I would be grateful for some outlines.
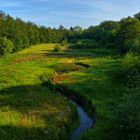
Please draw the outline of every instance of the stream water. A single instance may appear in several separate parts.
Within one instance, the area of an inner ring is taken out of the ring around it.
[[[76,104],[76,106],[79,118],[79,124],[78,128],[75,129],[70,135],[70,140],[76,140],[81,134],[89,129],[93,126],[93,119],[90,117],[88,115],[81,106],[80,106]]]

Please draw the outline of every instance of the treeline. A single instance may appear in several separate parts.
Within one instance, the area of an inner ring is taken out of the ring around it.
[[[14,18],[9,15],[8,15],[1,11],[0,14],[0,54],[3,55],[9,53],[18,51],[28,47],[33,44],[42,43],[55,42],[59,42],[64,39],[63,38],[62,33],[61,35],[57,29],[46,28],[42,26],[38,26],[35,24],[31,22],[25,22],[19,18],[14,19]]]
[[[90,27],[86,29],[82,29],[82,28],[78,26],[67,29],[62,26],[61,25],[58,29],[54,28],[48,28],[43,26],[39,26],[31,22],[25,22],[19,18],[14,19],[14,18],[9,15],[8,15],[1,11],[0,14],[0,55],[3,55],[9,53],[18,51],[28,47],[33,44],[44,43],[59,43],[63,41],[67,41],[71,43],[75,43],[75,46],[82,47],[86,46],[87,47],[98,47],[98,48],[102,47],[111,48],[119,50],[119,52],[124,53],[128,52],[126,51],[131,51],[135,52],[140,53],[140,13],[137,14],[133,17],[129,17],[125,18],[118,22],[114,21],[105,21],[100,24],[101,25],[95,26],[90,26]]]
[[[129,51],[131,51],[135,53],[140,53],[140,12],[132,17],[130,17],[124,18],[117,22],[115,21],[105,21],[100,24],[101,25],[95,26],[91,26],[87,29],[83,30],[82,35],[81,33],[81,38],[85,40],[89,40],[89,47],[93,46],[96,47],[100,48],[101,47],[112,48],[116,49],[121,53],[125,53]],[[79,46],[80,48],[80,44],[79,42]],[[81,43],[81,47],[83,43]],[[91,42],[92,39],[92,44]],[[86,42],[85,45],[86,47]],[[78,43],[77,44],[78,46]]]
[[[77,39],[79,39],[79,32],[80,32],[78,27],[70,28],[71,29],[66,29],[62,26],[61,26],[57,29],[48,27],[48,28],[43,26],[39,26],[31,22],[26,22],[19,18],[14,19],[14,18],[7,14],[5,14],[2,10],[0,13],[0,55],[3,55],[14,52],[19,51],[30,46],[31,45],[41,43],[59,43],[63,41]]]

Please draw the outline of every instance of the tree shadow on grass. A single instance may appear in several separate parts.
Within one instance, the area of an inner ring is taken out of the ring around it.
[[[46,51],[46,53],[44,52],[45,55],[50,58],[79,58],[77,57],[84,58],[92,58],[96,57],[96,54],[92,53],[88,51],[85,51],[81,50],[83,51],[77,50],[72,50],[68,51],[63,51],[59,52],[49,51],[50,52]]]
[[[43,105],[46,101],[44,99],[45,95],[42,90],[44,90],[40,87],[42,86],[33,85],[35,86],[25,86],[9,87],[11,88],[4,89],[0,91],[0,96],[3,98],[0,98],[0,106],[9,106],[14,109],[18,111],[23,111],[36,109],[37,107],[41,107],[41,105]]]
[[[20,126],[18,127],[6,125],[4,126],[0,126],[0,140],[47,140],[49,139],[46,134],[42,132],[40,128],[32,128],[20,127]]]
[[[108,56],[115,56],[115,53],[113,52],[105,52],[105,51],[101,49],[97,50],[93,49],[71,49],[67,50],[64,50],[59,52],[55,52],[52,50],[43,50],[43,55],[44,53],[47,57],[54,58],[78,58],[76,57],[85,58],[90,58],[88,59],[93,58],[101,57],[105,56],[103,57]]]
[[[1,114],[0,119],[0,140],[52,140],[67,139],[66,135],[67,136],[65,128],[66,122],[64,122],[64,117],[66,117],[65,115],[58,119],[57,116],[59,116],[67,110],[64,110],[65,106],[64,100],[59,97],[53,97],[57,95],[55,95],[51,94],[49,90],[47,88],[43,87],[40,85],[35,85],[31,86],[29,85],[27,86],[23,86],[11,87],[6,89],[0,90],[0,110]],[[63,127],[60,127],[60,123],[61,125]],[[16,115],[18,116],[16,119]]]

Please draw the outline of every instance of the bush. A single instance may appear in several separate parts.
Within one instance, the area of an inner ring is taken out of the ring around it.
[[[3,39],[1,36],[0,41],[0,55],[5,55],[11,53],[13,50],[13,42],[5,37]]]
[[[100,48],[99,44],[96,42],[91,42],[83,43],[79,41],[80,42],[75,43],[77,44],[72,44],[70,47],[70,48],[75,49],[93,49]]]
[[[54,52],[58,52],[61,51],[62,47],[60,44],[58,44],[54,46]]]
[[[129,91],[129,93],[124,93],[127,94],[122,99],[120,103],[118,103],[117,107],[115,107],[114,111],[113,111],[111,116],[110,114],[110,118],[109,121],[111,124],[109,135],[110,136],[112,140],[119,140],[117,139],[124,140],[139,140],[140,138],[140,110],[139,112],[140,106],[140,89],[135,90]]]
[[[107,43],[104,45],[100,45],[103,46],[108,49],[115,49],[115,47],[116,47],[114,43]]]
[[[135,56],[131,53],[127,53],[124,58],[123,61],[123,69],[121,69],[125,71],[123,72],[125,72],[123,77],[125,78],[126,84],[125,82],[126,87],[131,88],[135,88],[140,86],[140,63],[139,58]]]
[[[135,56],[131,53],[127,53],[123,59],[121,69],[116,71],[115,76],[118,77],[118,78],[114,80],[122,85],[122,83],[125,88],[124,93],[124,95],[119,102],[115,103],[118,104],[114,106],[113,109],[109,115],[109,122],[110,126],[109,130],[107,130],[109,139],[114,140],[119,140],[117,139],[124,140],[139,140],[140,138],[140,110],[139,112],[140,106],[140,64],[139,57]]]
[[[66,46],[68,42],[66,38],[65,40],[64,40],[59,44],[62,46]]]
[[[118,69],[120,70],[115,70],[117,71],[113,74],[114,76],[112,77],[116,78],[112,80],[115,81],[117,83],[121,83],[119,84],[123,85],[124,88],[130,88],[128,89],[135,88],[136,88],[140,86],[140,62],[139,57],[135,56],[131,53],[127,53],[123,59],[122,62],[122,66]]]
[[[137,54],[140,54],[140,37],[139,37],[132,39],[127,41],[127,43],[126,41],[124,45],[125,49],[125,50],[130,51]]]

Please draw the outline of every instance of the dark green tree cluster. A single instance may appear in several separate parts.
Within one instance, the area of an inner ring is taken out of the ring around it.
[[[93,47],[95,43],[99,45],[95,45],[95,46],[109,48],[113,48],[119,50],[120,53],[125,53],[129,51],[136,53],[140,53],[140,12],[136,14],[135,13],[134,17],[130,17],[124,18],[121,20],[117,22],[115,21],[105,21],[100,24],[101,25],[95,26],[91,26],[83,31],[80,38],[78,39],[82,39],[81,38],[85,40],[89,39],[93,41]]]
[[[125,53],[125,52],[129,51],[136,52],[140,52],[140,22],[137,18],[133,18],[129,17],[125,19],[122,19],[120,22],[120,29],[118,33],[117,44],[119,48],[120,51]]]
[[[96,41],[100,46],[107,47],[111,47],[111,48],[115,46],[115,43],[117,35],[118,32],[120,27],[119,22],[111,21],[106,21],[102,22],[99,26],[92,26],[88,28],[88,29],[84,31],[83,36],[83,38],[88,39],[93,39],[95,43]]]
[[[65,35],[68,30],[64,29],[61,25],[59,29],[55,29],[47,28],[43,26],[38,26],[35,24],[31,22],[25,22],[19,18],[14,19],[14,18],[9,15],[8,15],[1,11],[0,14],[0,55],[3,55],[21,50],[28,47],[33,44],[42,43],[59,43],[63,40],[65,39]]]

